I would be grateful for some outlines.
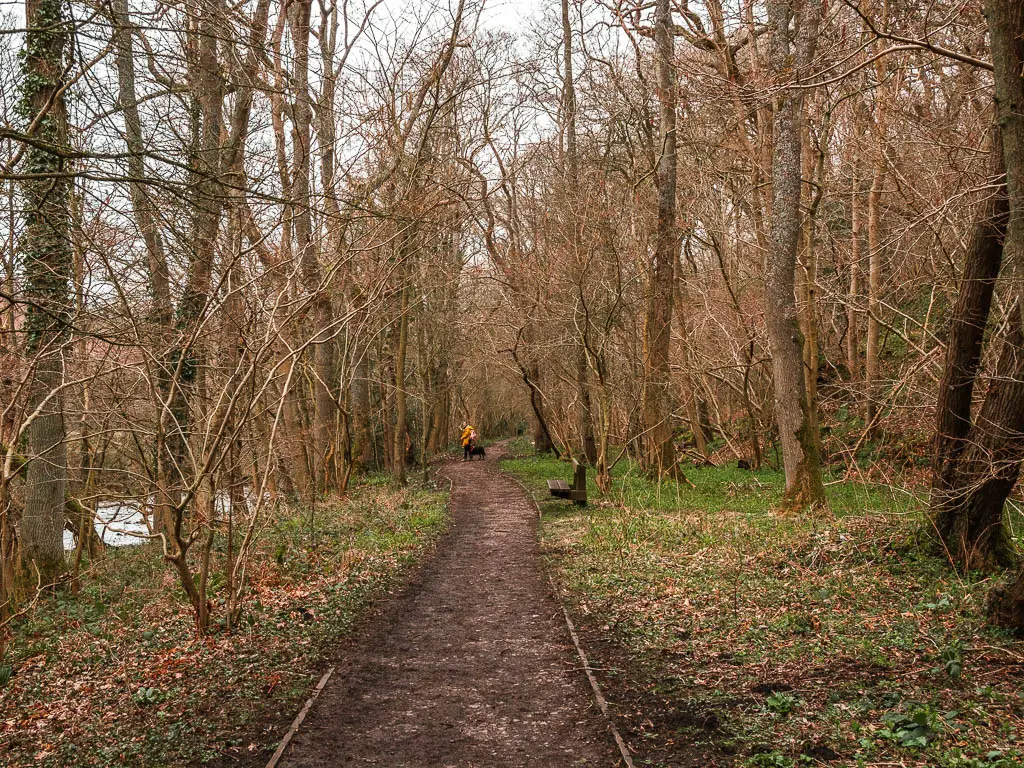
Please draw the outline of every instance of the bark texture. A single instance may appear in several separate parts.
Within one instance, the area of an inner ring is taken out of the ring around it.
[[[26,351],[34,366],[28,390],[28,412],[32,420],[28,428],[28,464],[25,508],[21,526],[22,555],[29,580],[46,586],[60,578],[65,569],[62,535],[68,470],[64,408],[65,348],[69,340],[73,260],[70,239],[69,185],[66,163],[60,152],[68,144],[68,122],[63,90],[65,86],[65,51],[68,40],[68,23],[61,0],[31,0],[25,4],[27,26],[20,111],[29,129],[45,146],[31,145],[26,152],[24,170],[35,177],[23,183],[25,229],[23,251],[27,307],[25,323]]]
[[[1016,0],[988,0],[985,7],[991,42],[998,119],[1002,137],[1009,203],[1009,225],[1005,245],[1006,261],[1014,266],[1011,277],[1018,313],[1024,312],[1020,287],[1021,269],[1020,261],[1024,254],[1024,4]],[[1020,361],[1024,351],[1017,349],[1018,362],[1017,379],[1006,386],[1018,390],[1016,403],[1010,402],[1007,394],[1007,407],[1015,410],[1006,414],[1003,431],[1014,446],[1014,454],[1010,458],[1015,467],[1005,469],[1008,485],[1007,494],[1011,491],[1019,473],[1023,448],[1021,434],[1024,429],[1024,388],[1021,381],[1024,376]],[[994,618],[1024,632],[1024,569],[1002,599],[994,604]],[[1019,326],[1009,334],[1020,342],[1024,335],[1024,328]],[[1011,322],[1022,323],[1022,316],[1011,314]]]
[[[944,503],[936,520],[936,528],[954,562],[966,569],[984,569],[996,564],[1007,564],[1013,560],[1012,546],[1003,519],[1004,504],[1019,476],[1021,459],[1024,454],[1024,332],[1019,307],[1014,310],[1004,339],[996,372],[974,426],[969,432],[957,461],[949,488],[942,496]]]
[[[769,19],[772,30],[771,51],[772,69],[780,87],[776,98],[773,125],[774,142],[772,171],[773,197],[770,238],[765,286],[767,326],[772,357],[776,413],[786,478],[786,504],[798,508],[824,503],[825,498],[821,475],[818,441],[807,395],[803,359],[804,342],[795,300],[795,271],[800,230],[801,156],[801,121],[803,109],[803,91],[789,86],[794,75],[798,78],[813,56],[821,6],[820,2],[806,2],[799,14],[794,15],[794,4],[788,0],[775,0],[769,4]],[[795,23],[795,36],[790,26]]]
[[[952,313],[943,374],[939,387],[936,409],[936,429],[933,441],[931,506],[939,533],[945,541],[954,526],[955,506],[952,495],[957,466],[972,425],[971,405],[994,291],[1002,260],[1008,205],[1004,187],[1001,183],[998,188],[981,206],[965,258],[957,300]],[[997,180],[1004,172],[1001,141],[998,132],[994,130],[988,171]]]
[[[660,108],[660,152],[656,171],[658,208],[656,241],[649,274],[648,302],[645,323],[646,368],[643,409],[647,442],[647,465],[649,471],[659,474],[677,471],[673,439],[670,364],[671,331],[678,235],[676,225],[676,109],[677,105],[676,78],[673,61],[672,13],[670,0],[657,0],[655,16],[655,47],[657,86]]]
[[[312,204],[310,183],[311,163],[311,131],[313,112],[309,89],[309,51],[311,0],[296,0],[289,9],[289,19],[294,49],[293,86],[294,90],[292,143],[293,148],[292,204],[296,245],[304,287],[309,295],[311,328],[310,332],[315,342],[313,346],[313,365],[315,372],[313,383],[315,408],[312,417],[313,457],[313,493],[324,490],[336,481],[329,458],[334,452],[333,427],[337,411],[333,390],[335,375],[335,361],[332,325],[332,301],[326,286],[317,248],[312,237]]]

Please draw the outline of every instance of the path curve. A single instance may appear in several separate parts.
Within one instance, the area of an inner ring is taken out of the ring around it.
[[[279,763],[288,768],[319,768],[327,766],[386,766],[390,768],[534,768],[607,767],[621,764],[607,725],[594,703],[558,607],[544,577],[537,543],[535,509],[515,482],[495,470],[502,448],[496,445],[486,462],[450,462],[441,471],[453,480],[453,525],[415,581],[387,607],[381,618],[345,656]]]

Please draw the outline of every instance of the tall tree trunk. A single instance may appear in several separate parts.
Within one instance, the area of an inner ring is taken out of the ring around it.
[[[335,4],[330,12],[322,13],[319,32],[320,56],[322,70],[317,129],[321,163],[321,183],[325,209],[324,224],[326,235],[325,260],[332,271],[336,268],[343,282],[348,272],[344,251],[344,232],[345,222],[338,199],[336,161],[337,132],[335,122],[337,118],[335,99],[337,84],[335,61],[338,27],[338,9]],[[324,455],[336,457],[333,461],[324,463],[324,489],[337,488],[340,482],[337,457],[342,452],[338,440],[339,431],[329,428],[344,416],[336,405],[341,400],[338,364],[340,353],[336,337],[333,333],[316,350],[315,360],[320,379],[317,394],[317,411],[327,416],[318,416]],[[317,307],[325,324],[334,319],[335,302],[328,293]]]
[[[288,346],[298,346],[302,339],[290,337],[280,344],[279,356],[287,359],[287,366],[282,366],[282,378],[290,383],[281,386],[274,396],[283,398],[282,458],[289,468],[292,488],[297,496],[307,498],[313,493],[314,474],[311,468],[313,447],[308,437],[303,407],[304,395],[298,370],[302,365],[287,352]],[[282,199],[286,201],[284,215],[281,220],[276,274],[281,274],[283,268],[292,271],[293,239],[295,221],[293,175],[287,154],[288,140],[286,129],[286,117],[291,111],[286,99],[286,76],[283,63],[283,36],[286,24],[282,21],[277,24],[271,40],[273,57],[273,85],[268,94],[271,122],[274,138],[275,156]],[[284,305],[291,305],[294,301],[290,281],[282,281],[278,290]],[[283,332],[293,337],[299,332],[290,323]]]
[[[519,370],[521,377],[529,392],[531,409],[534,416],[534,442],[535,452],[542,455],[553,452],[559,457],[560,453],[555,444],[544,412],[543,395],[539,385],[540,379],[540,368],[535,360],[524,360],[519,346],[521,341],[527,343],[527,354],[530,354],[529,345],[531,334],[529,326],[519,330],[515,343],[510,351],[511,355]]]
[[[418,323],[416,336],[417,344],[417,370],[419,374],[421,426],[420,433],[420,466],[424,474],[424,480],[428,477],[427,470],[433,427],[434,416],[439,398],[438,393],[434,386],[433,371],[427,346],[427,335],[425,323]]]
[[[379,356],[380,364],[379,411],[381,415],[381,423],[382,439],[379,447],[380,451],[379,460],[383,460],[383,470],[390,472],[393,468],[394,446],[394,428],[393,415],[395,411],[393,406],[396,377],[394,367],[395,359],[391,352],[390,340],[386,340],[380,345]],[[385,382],[389,383],[387,387],[383,386]]]
[[[936,426],[933,441],[931,492],[931,507],[938,533],[946,541],[954,526],[952,499],[954,475],[972,425],[971,410],[976,379],[994,291],[1001,264],[1008,212],[1008,201],[1003,183],[999,185],[979,209],[960,278],[959,293],[952,312],[943,373],[939,386],[936,407]],[[993,133],[989,157],[989,177],[998,180],[1004,173],[1002,142],[997,128]]]
[[[572,30],[569,9],[569,0],[561,0],[561,13],[563,40],[563,131],[565,142],[566,182],[564,189],[569,202],[567,208],[572,235],[570,244],[575,259],[579,262],[585,262],[581,249],[581,225],[577,198],[579,175],[577,144],[577,113],[572,52]],[[586,344],[586,338],[576,338],[576,381],[579,404],[579,427],[584,456],[589,464],[594,464],[597,459],[597,449],[595,441]],[[577,275],[582,293],[582,284],[586,278],[585,269],[581,269]],[[585,337],[590,329],[585,326],[577,329],[580,335]]]
[[[106,546],[94,526],[95,515],[94,504],[91,499],[94,486],[96,463],[96,449],[93,443],[91,426],[94,410],[92,395],[92,381],[86,379],[80,384],[79,393],[81,405],[78,420],[78,435],[77,476],[69,475],[64,508],[64,527],[74,535],[76,544],[72,569],[72,589],[79,589],[78,579],[83,554],[87,554],[90,559],[99,557]],[[74,307],[77,316],[82,316],[86,308],[86,272],[84,243],[80,239],[73,241]],[[76,359],[81,364],[88,362],[89,340],[85,334],[74,334],[73,348]],[[81,231],[81,195],[76,195],[72,209],[73,230]]]
[[[1009,222],[1005,249],[1015,260],[1012,274],[1019,312],[1024,312],[1020,286],[1021,268],[1019,261],[1024,252],[1024,74],[1024,5],[1017,0],[987,0],[986,7],[991,43],[998,119],[1002,135],[1009,202]],[[1019,632],[1024,632],[1024,568],[1004,596],[995,600],[993,606],[995,619],[1014,627]],[[1015,426],[1018,433],[1011,438],[1021,443],[1020,431],[1024,430],[1024,424],[1007,419],[1003,425],[1004,432]],[[1020,450],[1010,460],[1016,463],[1015,472],[1020,473]],[[1024,393],[1018,395],[1017,409],[1024,409]],[[1018,371],[1018,380],[1011,384],[1020,389],[1023,371]],[[1012,482],[1006,493],[1012,490]]]
[[[612,406],[607,379],[607,367],[603,359],[598,358],[595,367],[597,383],[599,424],[597,448],[596,475],[595,481],[601,493],[606,493],[611,490],[611,481],[609,455],[612,412]]]
[[[887,83],[887,58],[878,56],[873,64],[877,85],[876,103],[873,118],[874,151],[873,156],[872,181],[867,198],[868,293],[864,377],[864,416],[869,435],[873,437],[877,434],[878,409],[882,394],[879,384],[880,362],[881,300],[883,257],[881,239],[881,196],[887,175],[888,165],[886,150],[888,127],[888,98],[894,98],[898,90],[898,84],[894,87]],[[881,0],[880,23],[883,28],[889,25],[889,0]]]
[[[168,451],[168,431],[175,428],[169,418],[169,409],[173,396],[172,378],[175,365],[172,353],[174,312],[171,298],[169,270],[153,204],[150,200],[145,182],[147,174],[143,158],[145,148],[135,86],[135,54],[133,42],[134,28],[126,0],[113,0],[111,5],[113,30],[112,37],[116,52],[115,60],[118,78],[118,99],[124,113],[125,141],[128,151],[126,162],[129,179],[129,194],[136,225],[146,248],[148,277],[151,303],[150,314],[152,337],[148,340],[153,351],[152,378],[159,415],[155,438],[156,448],[155,491],[156,519],[165,529],[169,527],[174,505],[171,490],[175,485],[176,459]]]
[[[229,125],[230,129],[223,159],[223,166],[228,183],[227,218],[228,259],[223,268],[224,275],[220,354],[224,363],[227,393],[230,385],[248,390],[245,396],[253,405],[258,399],[256,378],[248,378],[254,361],[246,360],[245,291],[246,282],[243,269],[244,239],[247,217],[245,198],[245,158],[254,93],[258,83],[258,53],[265,47],[270,0],[258,0],[251,22],[247,56],[239,78]],[[241,599],[245,589],[245,558],[235,558],[234,540],[235,516],[245,511],[244,449],[238,415],[230,396],[223,404],[217,420],[221,435],[232,435],[222,455],[226,457],[227,467],[222,472],[226,476],[228,489],[225,573],[225,626],[229,633],[241,614]],[[268,444],[267,451],[271,456],[274,447]],[[252,479],[255,491],[257,474]],[[211,534],[214,529],[211,519]]]
[[[70,232],[68,167],[59,152],[68,145],[67,113],[63,95],[68,25],[61,0],[26,0],[26,45],[23,63],[23,118],[34,125],[35,137],[56,151],[33,145],[26,150],[25,169],[37,177],[23,183],[25,296],[27,303],[25,323],[26,352],[34,364],[26,408],[33,419],[27,430],[29,460],[24,512],[21,529],[22,557],[28,569],[25,577],[48,586],[60,578],[66,568],[63,547],[64,504],[68,469],[64,407],[65,347],[68,342],[71,309],[70,282],[73,269]]]
[[[678,472],[673,439],[670,354],[676,255],[678,239],[676,224],[676,115],[677,99],[674,54],[672,9],[670,0],[657,0],[655,15],[655,63],[660,111],[660,153],[656,171],[658,208],[656,241],[650,269],[645,328],[646,365],[643,404],[645,429],[647,433],[647,466],[649,471],[659,474]]]
[[[778,91],[773,122],[773,199],[766,281],[766,317],[773,367],[776,413],[786,478],[785,502],[796,509],[825,502],[816,429],[807,395],[803,358],[804,343],[795,301],[795,270],[800,227],[801,120],[803,111],[803,90],[791,87],[790,78],[802,76],[813,57],[821,8],[821,0],[808,0],[795,20],[792,0],[773,0],[769,4],[769,20],[772,32],[771,61]],[[790,31],[790,21],[795,21],[795,40]]]
[[[294,50],[292,85],[295,91],[293,110],[293,161],[292,192],[295,237],[304,287],[310,295],[313,345],[313,383],[314,407],[312,415],[313,461],[313,493],[325,490],[332,479],[328,471],[328,456],[332,451],[333,429],[336,413],[336,403],[332,390],[334,375],[333,335],[331,331],[332,313],[331,301],[312,235],[312,202],[310,191],[312,107],[309,90],[309,49],[311,0],[297,0],[291,5],[289,18]]]
[[[580,427],[584,457],[589,464],[594,465],[597,460],[597,446],[595,438],[592,401],[590,389],[588,356],[584,341],[577,345],[576,356],[577,388],[580,404]]]
[[[168,491],[167,507],[158,506],[157,528],[163,539],[164,556],[175,568],[192,605],[199,632],[206,632],[210,618],[204,593],[196,587],[187,557],[192,538],[186,530],[182,494],[189,480],[186,462],[194,432],[208,365],[209,345],[201,329],[209,304],[221,213],[224,204],[223,173],[223,118],[224,84],[218,59],[218,42],[223,36],[223,7],[218,0],[204,0],[189,7],[196,20],[191,42],[193,55],[189,62],[189,73],[193,104],[192,122],[191,249],[186,283],[178,308],[178,342],[170,357],[173,362],[170,402],[167,416],[172,422],[167,431],[167,447],[173,481]],[[203,508],[198,496],[193,507]]]
[[[146,248],[148,273],[152,306],[152,322],[165,342],[173,317],[167,261],[155,215],[155,206],[149,199],[145,181],[147,174],[143,158],[145,149],[135,86],[135,55],[133,43],[134,26],[130,17],[127,0],[112,0],[113,40],[115,46],[118,81],[118,100],[123,112],[125,128],[125,141],[129,154],[125,160],[130,180],[128,185],[135,221]],[[166,371],[162,371],[162,389],[167,390]]]
[[[447,444],[446,414],[449,408],[449,385],[444,368],[435,361],[430,377],[430,386],[432,394],[430,412],[424,415],[430,425],[429,439],[427,447],[430,453],[436,454],[441,452]]]

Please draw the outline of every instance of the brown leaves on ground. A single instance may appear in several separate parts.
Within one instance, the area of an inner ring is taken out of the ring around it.
[[[594,649],[594,664],[613,671],[603,676],[641,755],[666,765],[792,764],[801,754],[814,761],[831,754],[842,765],[975,766],[1004,768],[999,759],[1018,760],[1024,735],[1024,646],[985,625],[986,578],[962,580],[917,537],[923,520],[913,511],[842,511],[834,517],[777,515],[768,504],[760,511],[653,510],[622,506],[552,517],[544,525],[545,544],[556,565],[565,599],[573,606]],[[906,747],[917,733],[900,718],[925,720],[923,746]],[[778,752],[780,763],[758,762],[757,754]]]
[[[13,678],[0,692],[0,763],[11,765],[190,765],[209,762],[235,762],[238,757],[262,753],[273,745],[322,671],[326,654],[340,635],[352,629],[369,599],[394,583],[403,566],[417,556],[441,532],[446,518],[443,495],[433,492],[366,486],[344,501],[319,506],[315,532],[309,531],[307,510],[273,522],[250,569],[250,587],[241,628],[196,637],[190,612],[173,577],[160,564],[158,551],[150,547],[115,551],[86,574],[82,592],[46,600],[32,616],[15,627],[15,641],[5,662],[14,668]],[[218,616],[222,614],[216,586],[210,594]]]

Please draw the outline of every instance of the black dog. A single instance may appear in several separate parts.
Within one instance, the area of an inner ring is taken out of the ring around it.
[[[483,446],[474,446],[470,448],[469,455],[471,461],[474,456],[480,456],[483,461],[486,457],[486,453]]]

